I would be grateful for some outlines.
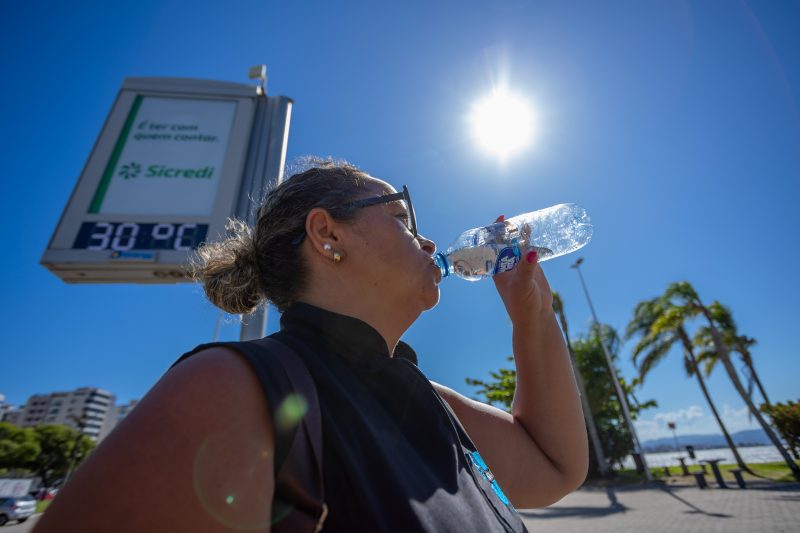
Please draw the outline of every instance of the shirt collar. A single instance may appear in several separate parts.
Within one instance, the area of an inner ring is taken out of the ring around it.
[[[298,302],[291,305],[281,316],[281,329],[317,339],[328,349],[349,360],[363,362],[372,362],[378,359],[389,359],[390,357],[385,340],[374,328],[362,320],[330,311],[306,303]],[[405,359],[417,365],[417,356],[413,349],[401,340],[394,350],[393,357]]]

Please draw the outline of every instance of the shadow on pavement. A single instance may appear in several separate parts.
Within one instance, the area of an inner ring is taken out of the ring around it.
[[[770,485],[757,487],[758,490],[772,491],[781,492],[800,492],[800,484],[796,483],[787,483],[783,484],[771,483]]]
[[[539,519],[558,518],[574,516],[581,516],[589,518],[606,516],[627,511],[627,507],[619,502],[616,495],[615,489],[611,487],[606,487],[606,491],[610,504],[606,507],[590,507],[586,506],[564,507],[551,507],[535,510],[537,511],[518,511],[522,516]]]
[[[731,518],[731,515],[718,513],[711,513],[704,511],[687,500],[677,495],[667,485],[663,485],[658,488],[663,492],[687,506],[690,510],[684,512],[694,514],[700,514],[711,517],[720,518]]]
[[[777,484],[765,487],[760,487],[756,490],[760,490],[774,492],[783,493],[787,492],[791,494],[777,494],[770,500],[783,501],[800,501],[800,484],[793,483],[789,484],[777,485]]]
[[[780,501],[791,501],[800,502],[800,495],[782,495],[774,498],[770,498],[771,500]]]
[[[615,487],[604,487],[609,501],[608,506],[602,507],[580,506],[561,506],[538,509],[534,511],[520,511],[520,515],[530,518],[542,519],[572,517],[578,517],[593,518],[607,516],[619,513],[625,513],[629,508],[620,502],[617,497]],[[708,512],[702,509],[686,499],[679,496],[668,486],[661,484],[654,484],[650,488],[659,490],[687,507],[686,514],[698,514],[715,518],[732,518],[732,515]],[[795,497],[787,495],[787,499]]]

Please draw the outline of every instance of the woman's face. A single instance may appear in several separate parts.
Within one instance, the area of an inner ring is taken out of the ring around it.
[[[400,305],[419,312],[432,308],[438,303],[440,272],[433,262],[432,257],[436,249],[435,244],[421,235],[414,237],[410,229],[407,207],[401,199],[397,201],[360,208],[353,225],[355,237],[352,250],[348,250],[348,260],[352,260],[368,291],[376,291],[395,305]],[[392,194],[397,191],[390,185],[376,178],[369,178],[370,184],[361,198]]]

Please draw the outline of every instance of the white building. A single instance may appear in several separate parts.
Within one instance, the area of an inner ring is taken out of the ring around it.
[[[4,411],[0,420],[2,422],[6,422],[15,425],[19,426],[22,413],[22,408],[12,408]]]
[[[41,424],[63,424],[81,430],[84,434],[97,441],[101,440],[108,434],[115,424],[115,411],[114,406],[115,396],[110,392],[97,388],[84,387],[68,392],[56,392],[31,396],[23,408],[16,424],[21,427],[31,427]]]
[[[128,402],[128,404],[115,406],[115,425],[122,421],[133,409],[138,403],[138,400],[132,400]]]
[[[5,399],[5,395],[0,393],[0,422],[5,422],[17,425],[19,417],[21,413],[21,409],[15,407],[10,404],[6,403]]]
[[[12,406],[5,401],[6,398],[4,394],[0,393],[0,421],[2,421],[4,416],[6,412],[12,410],[14,406]]]

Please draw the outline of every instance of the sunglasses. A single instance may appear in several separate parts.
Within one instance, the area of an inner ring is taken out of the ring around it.
[[[354,201],[347,204],[348,208],[361,208],[393,202],[399,200],[404,200],[407,207],[410,227],[408,228],[416,239],[418,236],[415,214],[408,189],[404,184],[402,192],[386,195],[377,196]],[[292,241],[292,245],[300,245],[306,236],[305,230],[304,232]]]

